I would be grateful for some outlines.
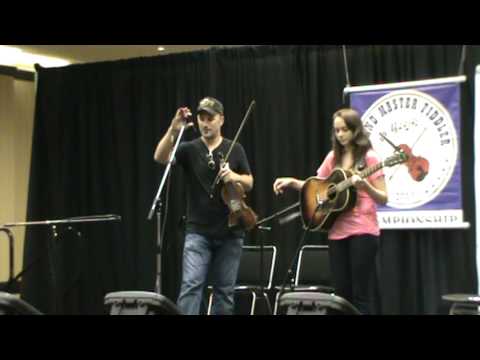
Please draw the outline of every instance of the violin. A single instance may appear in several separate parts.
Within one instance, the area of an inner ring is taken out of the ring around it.
[[[244,229],[249,231],[255,227],[258,219],[256,214],[245,202],[246,195],[243,186],[238,182],[228,182],[223,184],[221,191],[221,198],[228,207],[230,212],[228,222],[229,228],[238,225]]]
[[[409,146],[405,144],[402,144],[398,146],[407,156],[407,161],[405,165],[408,167],[408,171],[413,180],[419,182],[423,180],[428,174],[429,170],[429,161],[422,157],[418,156],[414,156],[412,151]]]
[[[229,227],[238,225],[248,232],[256,226],[258,217],[252,209],[248,206],[246,204],[244,200],[246,197],[245,190],[241,184],[237,182],[228,182],[223,184],[221,191],[221,198],[228,207],[230,212],[228,222]],[[241,131],[256,101],[252,101],[232,143],[225,158],[220,159],[220,169],[226,163],[237,141]],[[213,192],[221,177],[218,174],[211,187],[210,197],[213,197]]]
[[[408,171],[413,180],[419,182],[423,180],[428,174],[429,170],[429,161],[422,157],[413,155],[413,151],[408,145],[404,144],[397,146],[390,141],[383,133],[380,133],[380,136],[388,143],[398,152],[405,154],[407,156],[407,160],[405,165],[408,167]],[[420,136],[415,143],[420,139],[421,135]]]

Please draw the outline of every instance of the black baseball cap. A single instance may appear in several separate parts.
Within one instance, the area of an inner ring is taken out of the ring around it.
[[[200,101],[198,106],[197,111],[198,112],[204,111],[209,113],[210,115],[223,114],[224,110],[223,104],[218,100],[212,97],[205,97]]]

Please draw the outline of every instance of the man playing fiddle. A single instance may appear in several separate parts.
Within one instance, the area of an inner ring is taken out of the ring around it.
[[[234,288],[237,277],[245,234],[244,230],[238,226],[229,227],[228,223],[229,209],[222,200],[219,185],[212,194],[211,186],[218,174],[223,183],[233,182],[240,183],[246,192],[253,188],[253,179],[246,154],[239,142],[234,145],[227,162],[221,162],[233,142],[222,136],[221,129],[224,123],[224,109],[221,102],[211,96],[200,100],[197,110],[197,121],[201,136],[194,140],[180,143],[176,155],[176,163],[184,169],[187,186],[187,216],[182,268],[182,281],[177,303],[182,313],[192,315],[199,314],[208,274],[213,288],[213,297],[212,314],[233,314],[234,304]],[[181,107],[177,111],[168,130],[158,144],[154,156],[155,161],[166,165],[182,124],[187,128],[195,125],[187,120],[192,112],[186,107]]]

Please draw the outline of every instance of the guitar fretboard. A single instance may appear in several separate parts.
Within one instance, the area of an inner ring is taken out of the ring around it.
[[[384,167],[384,162],[380,162],[364,170],[357,174],[359,176],[363,179],[371,175],[377,171]],[[336,185],[336,190],[337,192],[341,192],[350,187],[353,185],[351,177],[341,182]]]

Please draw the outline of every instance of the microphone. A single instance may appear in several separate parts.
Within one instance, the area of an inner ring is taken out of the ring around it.
[[[185,127],[188,124],[187,119],[192,117],[192,113],[191,112],[187,110],[183,110],[182,112],[184,123],[185,121]],[[198,132],[196,128],[194,123],[192,121],[193,126],[188,127],[188,129],[191,128],[196,133]],[[187,130],[187,127],[186,128]]]
[[[259,226],[258,227],[259,230],[267,231],[271,231],[271,227]]]

